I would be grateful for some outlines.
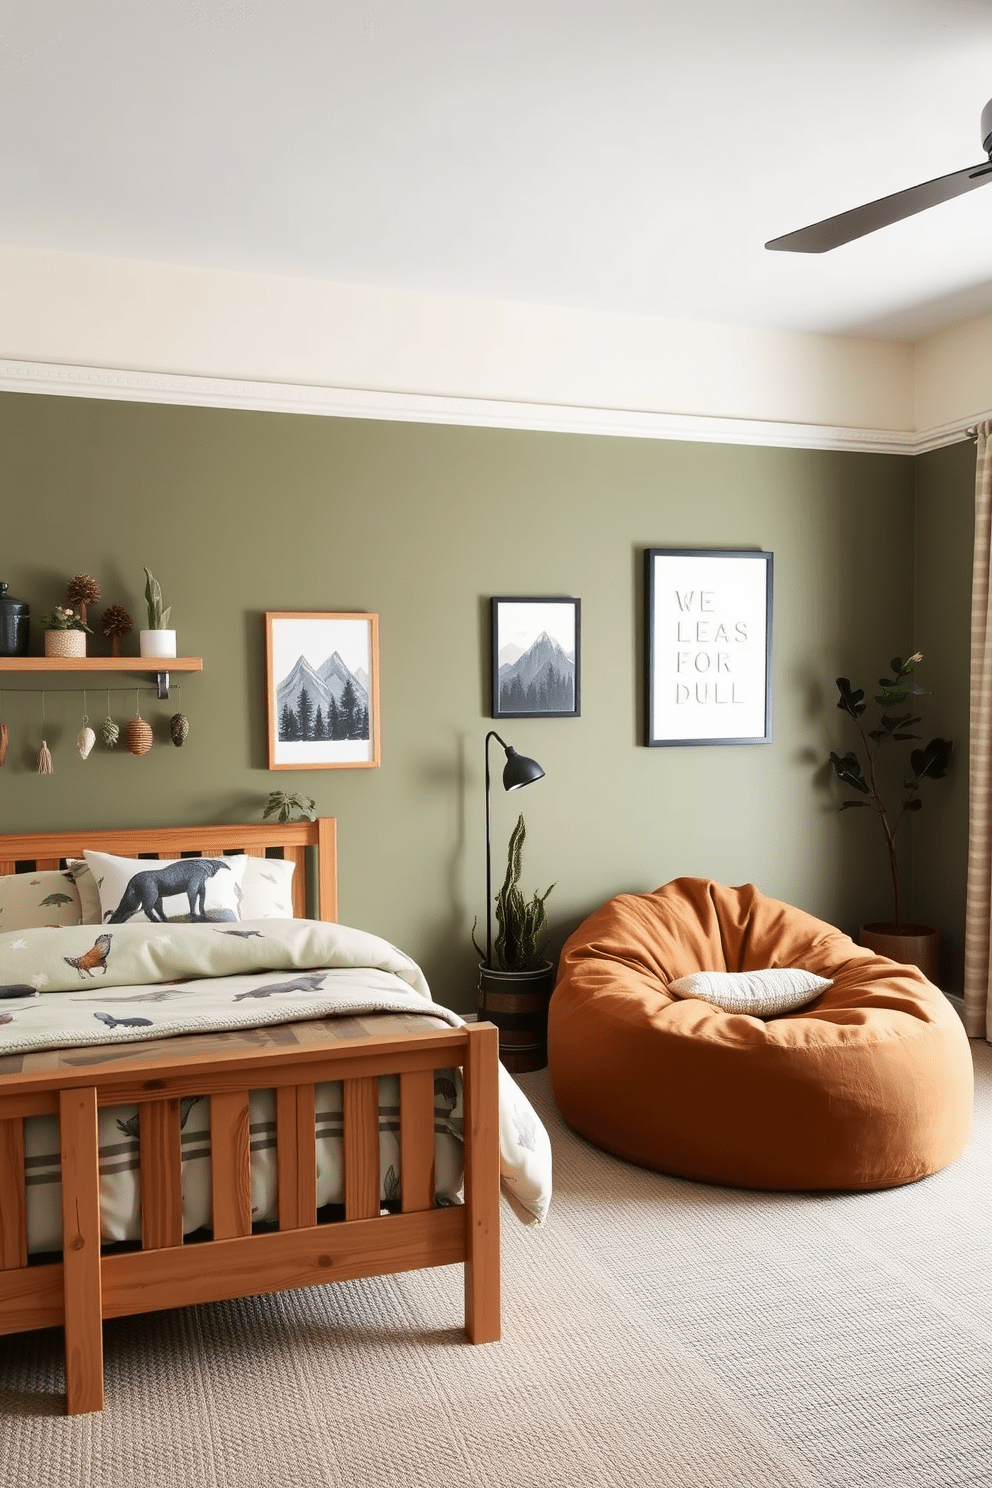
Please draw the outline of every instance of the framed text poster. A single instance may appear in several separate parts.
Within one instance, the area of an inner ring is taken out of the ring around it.
[[[647,666],[646,745],[674,746],[769,743],[772,735],[771,694],[773,554],[757,550],[646,549]]]

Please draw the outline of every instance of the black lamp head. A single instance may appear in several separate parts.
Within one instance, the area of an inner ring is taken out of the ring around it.
[[[505,746],[506,762],[503,773],[503,786],[506,791],[519,789],[536,781],[544,776],[545,772],[536,760],[519,754],[512,746]]]

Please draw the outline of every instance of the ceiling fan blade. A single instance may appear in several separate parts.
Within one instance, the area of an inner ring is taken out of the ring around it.
[[[767,242],[765,246],[768,250],[807,253],[822,253],[992,182],[992,160],[958,172],[940,177],[829,218]]]

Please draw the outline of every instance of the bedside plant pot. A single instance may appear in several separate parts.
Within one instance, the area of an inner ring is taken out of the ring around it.
[[[140,655],[145,658],[166,657],[176,657],[176,631],[172,629],[154,629],[150,630],[141,630],[139,636],[139,647]]]
[[[522,1073],[543,1068],[547,1063],[547,1032],[548,1006],[555,982],[555,966],[549,962],[534,970],[523,972],[502,972],[480,965],[477,1007],[479,1020],[492,1022],[499,1030],[500,1060],[510,1073]]]
[[[900,934],[894,922],[874,922],[861,926],[858,938],[861,945],[902,964],[916,966],[935,985],[939,986],[939,962],[940,940],[939,931],[928,925],[905,922]]]
[[[53,628],[44,631],[44,655],[50,658],[82,658],[86,656],[86,631],[71,629],[62,630]]]

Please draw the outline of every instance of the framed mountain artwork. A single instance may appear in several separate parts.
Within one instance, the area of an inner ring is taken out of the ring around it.
[[[267,612],[266,617],[267,665],[268,769],[371,768],[380,765],[378,615],[366,613]]]
[[[580,717],[580,599],[568,597],[493,597],[492,602],[492,717]]]

